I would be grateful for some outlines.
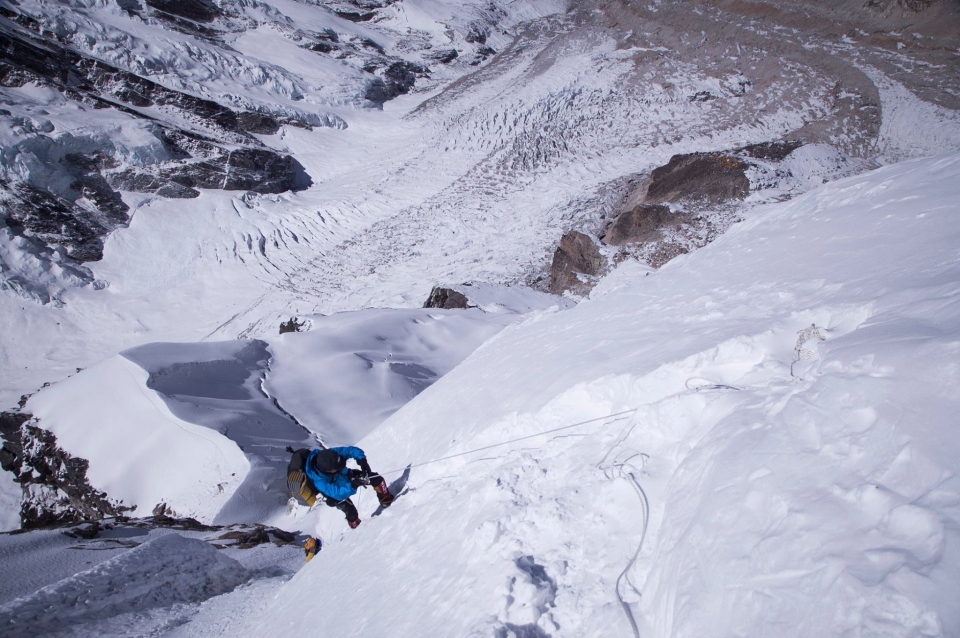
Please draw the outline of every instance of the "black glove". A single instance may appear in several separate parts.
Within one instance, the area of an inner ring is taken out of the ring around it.
[[[347,477],[352,487],[356,488],[371,484],[365,472],[361,470],[350,469],[347,473]]]
[[[372,472],[370,465],[366,458],[364,458],[357,461],[358,464],[361,470],[367,475],[371,474]]]

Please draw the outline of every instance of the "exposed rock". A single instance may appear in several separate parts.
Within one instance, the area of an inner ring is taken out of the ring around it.
[[[146,4],[155,9],[166,13],[198,22],[209,23],[222,14],[217,6],[207,0],[144,0]]]
[[[489,57],[496,55],[497,51],[488,46],[483,46],[478,48],[476,52],[476,56],[473,61],[470,62],[471,66],[476,66],[482,63]]]
[[[301,330],[306,324],[306,322],[300,322],[295,318],[291,318],[289,321],[281,323],[279,329],[279,334],[283,334],[293,332],[301,332]]]
[[[364,96],[367,101],[380,105],[400,95],[408,93],[414,86],[417,78],[427,75],[429,71],[426,67],[409,61],[397,61],[389,65],[383,73],[383,77],[372,80],[368,86]]]
[[[567,291],[577,294],[584,294],[591,288],[590,279],[605,273],[609,262],[602,253],[596,240],[592,237],[576,230],[571,230],[564,235],[554,254],[550,274],[551,278],[549,291],[554,294],[562,294]]]
[[[467,33],[464,38],[466,42],[480,44],[485,44],[490,34],[490,28],[487,23],[480,21],[475,21],[470,23]]]
[[[731,154],[714,152],[674,155],[667,164],[654,170],[651,174],[645,200],[650,203],[678,202],[684,200],[699,200],[715,203],[744,198],[749,193],[750,183],[745,173],[748,166],[747,162]]]
[[[261,113],[249,112],[241,112],[237,114],[237,122],[240,129],[252,133],[264,135],[273,135],[279,130],[280,125],[275,117]]]
[[[22,529],[38,528],[99,519],[110,516],[117,516],[132,509],[110,499],[106,493],[92,488],[87,479],[88,461],[71,455],[57,446],[55,435],[33,424],[31,414],[2,412],[0,416],[0,434],[4,442],[0,457],[3,469],[13,473],[23,492],[20,516]]]
[[[804,142],[797,140],[788,140],[784,141],[775,141],[756,144],[737,149],[736,153],[741,153],[751,158],[767,160],[779,162],[783,160],[791,153],[804,145]]]
[[[29,234],[49,246],[61,247],[69,257],[77,262],[97,261],[102,259],[104,239],[113,230],[127,222],[125,205],[115,207],[106,215],[55,196],[22,182],[9,187],[0,186],[0,193],[6,191],[5,203],[7,210],[6,224],[15,235]]]
[[[99,521],[92,521],[63,532],[64,535],[74,538],[88,540],[98,537],[101,530],[100,523]]]
[[[184,186],[169,179],[150,173],[129,169],[118,173],[114,173],[109,176],[110,184],[118,190],[147,193],[153,193],[163,197],[178,199],[196,198],[201,194],[197,190]]]
[[[253,526],[255,527],[229,531],[217,537],[216,541],[236,541],[231,546],[241,549],[248,549],[258,545],[271,542],[268,534],[265,528],[260,525]],[[226,547],[226,544],[221,545]]]
[[[125,547],[136,547],[139,542],[126,540],[127,537],[141,536],[143,531],[133,534],[116,533],[125,530],[139,530],[172,529],[180,531],[207,533],[202,539],[218,549],[232,548],[249,549],[259,545],[270,544],[280,547],[298,544],[303,537],[295,533],[262,524],[205,525],[191,518],[176,518],[168,516],[157,516],[145,518],[130,518],[123,516],[117,516],[90,521],[83,521],[62,531],[64,535],[81,542],[75,549],[89,549]],[[114,532],[105,538],[101,536],[104,532]]]
[[[431,53],[425,56],[425,58],[439,62],[443,64],[449,64],[459,57],[459,52],[455,49],[448,49],[446,50],[442,50]]]
[[[466,296],[459,292],[450,288],[434,286],[429,295],[423,307],[428,308],[451,309],[466,309],[471,307]]]
[[[109,97],[136,108],[145,108],[156,105],[171,107],[181,110],[209,128],[227,134],[227,142],[260,144],[257,140],[247,135],[244,126],[252,127],[252,132],[277,131],[278,127],[276,121],[269,123],[270,116],[258,114],[242,115],[218,103],[168,88],[150,80],[86,56],[55,41],[25,32],[12,26],[7,18],[0,17],[0,86],[21,86],[30,81],[38,81],[56,88],[69,96],[89,99],[96,105],[105,107],[117,106]],[[133,114],[143,117],[139,112],[127,110]]]
[[[129,14],[133,15],[138,13],[143,10],[143,6],[140,4],[139,0],[117,0],[118,6]]]
[[[694,102],[704,102],[712,100],[718,99],[719,96],[715,95],[709,91],[699,91],[689,97],[689,101]]]
[[[312,51],[322,53],[330,53],[334,51],[338,50],[338,47],[328,42],[324,41],[319,42],[315,43],[308,47]]]
[[[262,193],[277,193],[306,188],[312,183],[302,166],[292,156],[281,156],[268,149],[243,148],[230,151],[219,157],[201,162],[184,164],[162,170],[159,176],[188,188],[202,188],[228,190],[244,190]]]
[[[898,0],[898,4],[905,9],[914,12],[921,12],[931,7],[938,0]]]
[[[336,15],[341,18],[354,22],[364,22],[369,21],[377,16],[376,12],[364,12],[362,13],[346,11],[335,11]]]
[[[3,442],[0,452],[0,467],[5,471],[19,475],[22,464],[23,454],[23,448],[20,433],[21,426],[30,419],[30,415],[18,413],[1,412],[0,417],[0,436]]]
[[[606,244],[618,246],[628,243],[645,241],[655,238],[661,228],[667,225],[676,223],[678,216],[672,212],[668,206],[661,204],[641,204],[619,215],[607,229],[601,238]]]

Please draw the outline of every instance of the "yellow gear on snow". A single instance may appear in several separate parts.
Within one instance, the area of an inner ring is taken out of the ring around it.
[[[311,536],[307,538],[303,545],[305,551],[306,557],[306,562],[310,562],[313,557],[315,556],[318,550],[318,540]]]

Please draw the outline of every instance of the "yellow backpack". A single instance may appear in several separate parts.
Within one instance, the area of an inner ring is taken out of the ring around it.
[[[319,492],[314,488],[305,471],[306,461],[311,451],[309,448],[302,448],[293,452],[291,459],[288,465],[287,478],[287,487],[292,497],[296,499],[299,503],[308,506],[313,506],[316,502]]]

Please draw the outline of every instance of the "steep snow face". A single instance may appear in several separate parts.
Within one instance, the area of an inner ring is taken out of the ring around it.
[[[960,437],[952,425],[959,406],[957,348],[960,338],[960,230],[956,191],[960,154],[898,164],[822,187],[787,204],[774,205],[696,253],[683,256],[653,273],[626,262],[577,308],[507,329],[360,442],[377,468],[413,466],[405,493],[379,518],[366,518],[376,503],[364,492],[359,499],[362,526],[349,532],[336,511],[317,514],[326,548],[287,584],[251,634],[308,633],[317,619],[297,612],[318,599],[339,613],[324,616],[324,630],[334,635],[597,636],[629,632],[628,612],[646,635],[779,635],[824,636],[857,632],[895,636],[954,635],[960,628],[955,600],[960,536]],[[599,418],[556,433],[549,430]]]

